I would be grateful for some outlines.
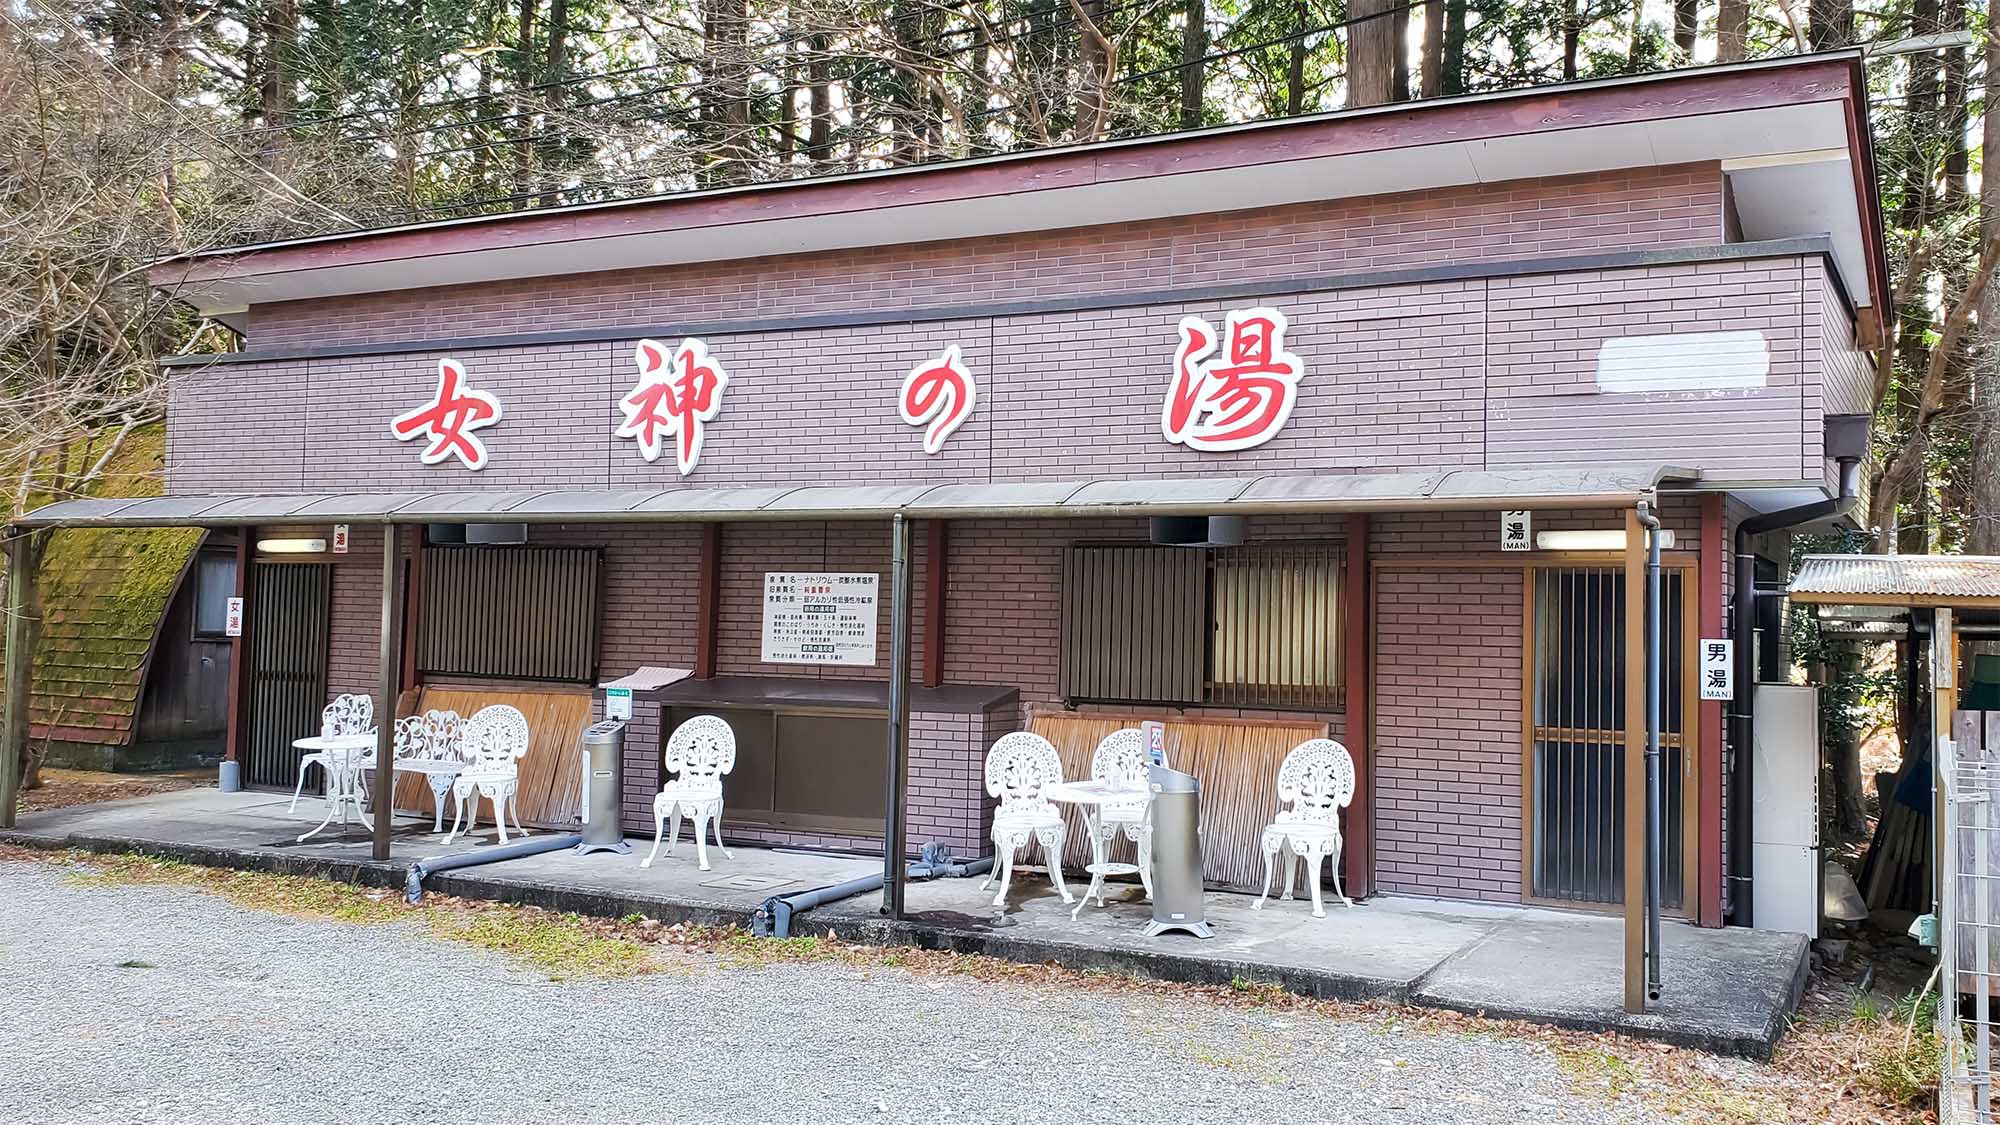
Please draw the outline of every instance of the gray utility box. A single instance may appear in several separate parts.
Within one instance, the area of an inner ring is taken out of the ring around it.
[[[1153,919],[1144,932],[1150,938],[1178,928],[1205,939],[1214,936],[1206,918],[1199,819],[1200,782],[1195,776],[1155,764],[1148,770],[1148,786],[1151,791]]]
[[[581,751],[583,756],[581,808],[581,841],[574,850],[578,855],[606,849],[621,854],[629,853],[630,847],[624,839],[621,823],[622,759],[627,724],[621,720],[605,720],[587,727],[581,738]]]

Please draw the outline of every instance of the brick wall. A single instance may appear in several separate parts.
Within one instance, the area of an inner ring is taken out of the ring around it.
[[[1515,570],[1463,570],[1429,566],[1382,568],[1376,582],[1375,779],[1376,886],[1386,892],[1507,902],[1521,899],[1523,575]]]
[[[879,307],[890,294],[899,304],[932,306],[1074,295],[1084,277],[1093,291],[1132,291],[1507,258],[1710,244],[1722,241],[1722,176],[1711,163],[1461,187],[1077,229],[728,262],[718,262],[260,305],[252,310],[250,339],[257,348],[511,333],[561,327],[645,325],[808,314]]]

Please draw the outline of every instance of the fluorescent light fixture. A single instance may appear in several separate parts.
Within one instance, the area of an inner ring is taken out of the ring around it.
[[[1626,535],[1623,529],[1564,530],[1542,531],[1536,533],[1536,544],[1539,549],[1565,551],[1623,551],[1626,546]],[[1675,544],[1674,532],[1663,528],[1658,534],[1662,549],[1671,549]]]
[[[311,554],[324,553],[327,549],[327,540],[319,538],[272,538],[258,540],[256,545],[259,553],[276,554]]]

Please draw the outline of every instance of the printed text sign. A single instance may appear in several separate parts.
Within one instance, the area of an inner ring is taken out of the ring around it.
[[[1700,681],[1700,699],[1728,701],[1733,697],[1733,653],[1731,643],[1725,639],[1703,639],[1700,643],[1699,683]]]
[[[879,575],[874,573],[766,572],[761,660],[768,663],[805,663],[870,666],[875,664]]]

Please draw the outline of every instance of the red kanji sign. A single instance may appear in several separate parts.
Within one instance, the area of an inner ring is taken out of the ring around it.
[[[720,363],[712,358],[702,340],[689,338],[670,357],[667,347],[653,340],[640,340],[634,353],[640,374],[637,385],[619,403],[625,417],[615,434],[636,440],[643,459],[651,463],[659,457],[664,437],[676,437],[676,460],[680,475],[688,475],[697,464],[704,443],[705,424],[717,418],[728,377]]]
[[[439,380],[436,393],[430,402],[391,420],[392,434],[399,440],[407,441],[421,435],[430,439],[419,459],[426,465],[436,464],[455,455],[468,469],[479,470],[487,463],[487,451],[483,443],[472,431],[492,425],[502,417],[500,401],[489,393],[467,388],[464,368],[455,360],[446,358],[439,361]]]
[[[912,426],[927,426],[922,444],[926,454],[938,454],[947,437],[967,419],[976,401],[975,379],[962,363],[958,346],[953,343],[939,357],[919,364],[911,370],[901,386],[897,405],[902,420]]]
[[[1304,372],[1300,359],[1282,348],[1287,319],[1275,309],[1261,307],[1228,312],[1225,355],[1211,358],[1217,343],[1216,331],[1205,318],[1184,316],[1179,325],[1181,341],[1176,353],[1174,378],[1161,411],[1162,431],[1167,440],[1200,451],[1230,451],[1250,448],[1268,441],[1283,426],[1296,402],[1298,384]]]

